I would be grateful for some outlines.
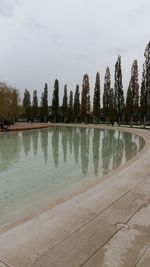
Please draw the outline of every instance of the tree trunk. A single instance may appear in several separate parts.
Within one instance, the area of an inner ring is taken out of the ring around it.
[[[133,123],[133,116],[131,116],[130,127],[132,127]]]
[[[121,119],[119,115],[118,122],[119,127],[121,123]]]
[[[146,128],[146,116],[144,116],[144,128]]]
[[[98,125],[99,121],[99,117],[96,117],[96,122]]]
[[[106,119],[107,123],[107,127],[109,124],[109,119],[108,114]]]
[[[57,119],[55,115],[54,118],[54,123],[56,123]]]

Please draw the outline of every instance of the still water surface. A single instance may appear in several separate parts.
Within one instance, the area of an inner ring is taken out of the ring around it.
[[[138,154],[144,145],[144,140],[140,137],[134,134],[120,132],[116,131],[80,128],[60,127],[56,127],[43,130],[30,131],[0,134],[0,215],[3,215],[11,210],[22,202],[25,204],[31,198],[35,199],[42,196],[58,194],[63,190],[69,190],[70,186],[75,185],[81,182],[93,180],[100,180],[102,176],[125,163]]]

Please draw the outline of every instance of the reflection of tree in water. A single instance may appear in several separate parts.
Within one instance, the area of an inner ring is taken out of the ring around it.
[[[78,129],[75,128],[74,131],[73,139],[74,151],[74,155],[76,163],[78,163],[79,151],[80,137],[78,130]]]
[[[103,174],[104,174],[108,173],[109,169],[110,160],[112,156],[113,146],[112,148],[113,142],[113,133],[111,131],[107,131],[107,130],[103,132],[104,134],[104,136],[102,140],[102,152],[103,168]]]
[[[68,132],[69,134],[69,150],[70,154],[72,154],[72,150],[73,138],[73,128],[70,128]]]
[[[98,129],[94,129],[93,138],[93,156],[94,172],[96,177],[98,175],[99,159],[99,154],[100,138],[100,130]]]
[[[90,129],[81,128],[81,158],[82,172],[84,175],[87,174],[89,159],[89,135]]]
[[[28,155],[29,152],[31,148],[31,134],[29,130],[29,132],[27,131],[23,131],[22,134],[22,140],[25,154]]]
[[[124,133],[123,135],[124,139],[125,149],[125,153],[126,161],[127,161],[134,157],[137,153],[137,149],[136,138],[137,136],[133,136],[133,135],[129,133]],[[136,139],[134,141],[133,137]]]
[[[33,152],[36,157],[38,150],[38,143],[39,135],[39,131],[33,131],[32,134],[32,138]]]
[[[53,154],[54,164],[56,168],[58,165],[59,159],[58,157],[59,153],[58,155],[59,150],[58,152],[59,148],[59,130],[56,126],[54,129],[53,127],[53,132],[51,140],[52,144]]]
[[[102,141],[102,151],[103,169],[103,174],[107,174],[109,172],[110,166],[111,161],[112,161],[113,167],[113,169],[118,167],[121,164],[123,156],[124,149],[124,145],[122,137],[122,133],[119,132],[107,131],[108,130],[104,131],[104,137]]]
[[[21,149],[21,141],[20,134],[16,132],[17,133],[12,133],[0,134],[0,145],[1,143],[0,150],[0,171],[4,171],[5,170],[9,167],[16,163],[19,159],[20,156],[19,156]]]
[[[67,158],[67,148],[68,134],[67,128],[64,128],[62,132],[62,146],[64,158],[64,162],[66,162]]]
[[[114,140],[113,145],[113,169],[119,167],[122,162],[123,154],[124,151],[124,147],[123,136],[121,132],[117,132],[117,135]]]
[[[41,135],[41,145],[44,156],[45,164],[47,162],[48,158],[48,130],[46,129],[47,130],[42,130],[41,133],[40,137]]]

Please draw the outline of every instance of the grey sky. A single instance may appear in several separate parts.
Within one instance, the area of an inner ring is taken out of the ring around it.
[[[87,72],[90,76],[91,88],[91,92],[93,89],[96,72],[99,71],[101,75],[101,88],[103,91],[103,85],[104,73],[107,66],[110,67],[112,79],[112,87],[114,83],[114,66],[117,59],[118,53],[122,56],[123,82],[125,91],[129,83],[131,65],[134,59],[138,59],[139,65],[139,73],[141,78],[141,71],[144,58],[143,54],[146,45],[150,39],[150,33],[149,29],[150,21],[150,0],[44,0],[0,0],[0,30],[1,34],[0,51],[0,80],[6,81],[20,90],[22,96],[25,88],[29,89],[31,93],[36,88],[40,95],[46,81],[49,87],[51,96],[52,94],[54,79],[58,78],[60,82],[60,90],[62,94],[64,84],[68,83],[68,90],[72,89],[74,90],[77,83],[81,85],[83,74]]]

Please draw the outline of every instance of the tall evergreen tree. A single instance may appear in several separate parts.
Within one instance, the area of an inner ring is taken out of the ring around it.
[[[40,110],[40,120],[43,121],[44,121],[44,107],[43,109],[44,103],[44,92],[41,93],[41,97]]]
[[[146,47],[144,57],[145,55],[145,84],[146,90],[147,106],[147,110],[148,120],[150,116],[150,42],[149,42]]]
[[[146,73],[145,64],[143,64],[143,69],[142,78],[141,87],[140,102],[140,108],[141,120],[142,120],[144,124],[144,129],[146,125],[147,106],[147,98],[146,83]]]
[[[54,122],[57,122],[57,118],[59,114],[59,82],[56,78],[54,85],[53,95],[52,102],[52,113],[54,118]]]
[[[79,85],[76,85],[76,88],[74,96],[74,110],[73,114],[74,112],[75,122],[77,122],[77,119],[80,115],[80,96],[79,89]]]
[[[37,90],[34,90],[33,94],[32,109],[32,116],[33,120],[38,119],[39,115],[38,103]]]
[[[121,62],[121,58],[122,57],[118,56],[118,59],[115,66],[115,76],[114,93],[114,101],[115,111],[117,116],[119,127],[123,116],[124,108],[124,95],[123,90],[122,77]]]
[[[130,83],[127,91],[126,101],[125,112],[125,116],[127,124],[130,122],[132,114],[133,103],[132,94],[131,88]]]
[[[110,97],[111,83],[111,79],[109,67],[107,67],[106,70],[104,81],[104,86],[103,101],[103,108],[104,114],[106,118],[108,124],[109,116],[109,112],[110,114],[109,110],[110,102]]]
[[[137,60],[134,60],[131,72],[131,85],[133,97],[133,114],[137,114],[139,110],[139,88],[138,73],[138,65]]]
[[[82,88],[81,101],[81,116],[85,123],[87,119],[87,117],[88,109],[87,111],[89,104],[88,105],[89,101],[89,94],[90,88],[89,81],[89,77],[86,73],[83,78]]]
[[[65,85],[64,88],[64,93],[62,107],[62,111],[64,119],[64,123],[67,119],[68,113],[68,102],[67,89],[67,85]]]
[[[96,119],[97,124],[99,122],[100,112],[100,75],[97,71],[96,78],[96,79],[94,91],[93,106],[93,110],[94,116]]]
[[[87,115],[90,116],[91,108],[91,107],[90,94],[89,96],[88,94],[87,101]]]
[[[140,101],[140,105],[141,117],[143,118],[144,124],[144,129],[146,126],[146,122],[147,116],[150,116],[150,42],[149,42],[146,47],[144,55],[145,57],[145,63],[143,65],[143,72],[142,77],[141,90]]]
[[[115,109],[114,108],[114,91],[112,87],[110,90],[109,100],[110,98],[109,103],[109,118],[112,125],[114,124]]]
[[[29,121],[31,118],[31,105],[30,94],[28,90],[26,89],[25,89],[23,101],[23,113],[25,118]]]
[[[73,119],[73,92],[71,89],[69,97],[69,120],[72,121]]]
[[[133,119],[133,115],[136,115],[136,117],[139,110],[139,91],[138,74],[138,67],[137,60],[134,60],[131,70],[131,78],[129,83],[128,92],[127,90],[126,107],[126,113],[128,117],[128,120],[130,117],[131,123],[131,127],[132,125]]]
[[[47,121],[48,117],[48,87],[46,82],[45,85],[44,90],[41,96],[41,111],[42,119],[45,121]]]

